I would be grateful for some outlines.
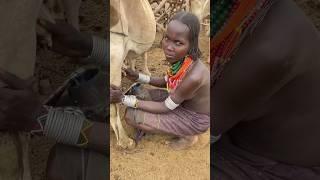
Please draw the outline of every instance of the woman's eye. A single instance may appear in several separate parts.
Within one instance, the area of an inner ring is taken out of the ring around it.
[[[182,44],[182,43],[178,41],[179,42],[174,43],[178,46],[181,46]]]

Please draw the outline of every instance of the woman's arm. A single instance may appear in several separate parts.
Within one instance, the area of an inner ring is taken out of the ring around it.
[[[151,77],[147,75],[140,73],[137,72],[132,70],[133,69],[127,68],[129,69],[122,69],[125,71],[126,75],[127,78],[133,81],[138,81],[138,82],[150,84],[150,85],[158,87],[166,87],[166,82],[164,77]]]
[[[190,78],[185,79],[173,93],[169,95],[170,99],[172,100],[174,104],[180,104],[184,101],[190,99],[195,96],[196,91],[200,88],[201,84],[201,79],[188,77]],[[170,111],[169,107],[168,106],[168,102],[165,101],[171,101],[167,99],[166,100],[161,102],[149,101],[142,101],[138,100],[137,104],[137,108],[148,112],[155,113],[165,113]]]
[[[166,82],[164,77],[151,77],[150,80],[149,84],[153,86],[159,87],[163,88],[166,87]]]

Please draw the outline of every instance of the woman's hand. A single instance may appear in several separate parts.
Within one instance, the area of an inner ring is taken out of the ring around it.
[[[114,85],[111,84],[110,87],[110,103],[118,103],[122,102],[122,100],[123,96],[124,96],[122,91],[121,91],[120,87],[118,87]]]
[[[125,69],[124,67],[123,69],[125,72],[127,78],[133,81],[136,81],[139,77],[139,73],[136,72],[129,68]]]
[[[52,50],[56,52],[67,56],[74,57],[88,57],[91,53],[93,45],[92,42],[92,36],[86,33],[80,32],[77,30],[71,25],[65,22],[58,22],[55,24],[52,23],[44,20],[42,20],[38,23],[42,26],[49,32],[52,34],[52,38],[53,44]]]
[[[36,115],[39,111],[41,106],[40,100],[38,98],[37,94],[32,90],[33,81],[29,80],[24,80],[19,78],[14,75],[4,71],[0,69],[0,80],[1,84],[0,89],[0,130],[21,131],[27,131],[31,130],[34,126]]]

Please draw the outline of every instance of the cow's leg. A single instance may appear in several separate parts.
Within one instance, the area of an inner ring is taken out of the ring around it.
[[[81,0],[63,0],[63,4],[65,12],[66,18],[69,24],[70,24],[78,30],[79,30],[79,11],[81,4]]]
[[[36,31],[35,33],[36,21],[42,0],[23,1],[17,0],[11,0],[9,1],[0,1],[0,20],[1,24],[0,29],[0,50],[0,68],[4,69],[9,72],[12,73],[21,78],[26,79],[32,76],[34,72],[36,53]],[[6,132],[0,132],[0,180],[15,180],[23,178],[22,150],[18,147],[21,146],[18,135]],[[23,150],[25,154],[29,151]],[[24,150],[28,147],[24,146]]]
[[[31,172],[29,158],[29,146],[30,134],[21,132],[19,134],[19,142],[21,146],[21,152],[20,152],[22,157],[23,173],[23,180],[32,180],[31,176]]]
[[[11,180],[16,180],[20,178],[21,178],[21,172],[22,172],[19,165],[19,159],[17,146],[16,137],[12,134],[4,132],[0,132],[0,158],[1,156],[0,165],[0,179]]]
[[[117,142],[118,144],[119,138],[119,133],[117,129],[117,127],[116,120],[118,115],[117,113],[117,109],[116,104],[110,104],[110,123],[113,130],[115,134]]]
[[[110,50],[111,54],[110,61],[110,83],[114,85],[119,86],[121,85],[121,69],[124,59],[127,53],[124,48],[124,41],[125,41],[124,37],[116,34],[111,33],[110,35],[111,43]],[[111,103],[110,108],[110,123],[113,129],[116,134],[117,139],[117,143],[120,147],[125,148],[130,148],[134,146],[133,140],[128,137],[123,127],[122,126],[119,113],[119,106]]]
[[[130,149],[134,147],[134,141],[130,138],[128,136],[125,131],[121,122],[119,111],[119,105],[115,104],[111,104],[110,107],[110,123],[115,133],[117,140],[117,145],[122,148],[126,149]]]
[[[150,77],[151,75],[151,74],[148,68],[148,56],[147,52],[144,52],[143,54],[144,66],[144,70],[143,70],[145,74],[149,75]]]
[[[126,58],[126,60],[128,63],[130,68],[134,71],[136,70],[136,58],[131,58],[133,59]]]

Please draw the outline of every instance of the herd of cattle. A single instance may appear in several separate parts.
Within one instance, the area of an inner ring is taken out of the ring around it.
[[[51,35],[37,24],[38,19],[45,19],[52,22],[62,18],[79,30],[79,11],[81,4],[81,0],[30,0],[26,1],[14,0],[0,2],[0,17],[1,21],[0,32],[0,68],[5,69],[21,78],[27,78],[33,75],[35,66],[36,54],[36,34],[43,37],[44,41],[48,46],[52,45]],[[138,55],[143,55],[146,64],[147,57],[146,53],[152,45],[155,39],[157,22],[152,8],[148,0],[110,0],[110,71],[110,83],[119,86],[121,85],[121,68],[125,59],[132,59]],[[31,180],[28,152],[28,140],[29,138],[27,133],[12,133],[0,132],[0,179],[13,180]],[[134,144],[133,140],[128,137],[121,123],[119,113],[119,106],[113,103],[110,107],[110,123],[116,135],[118,145],[123,148],[131,148]],[[208,4],[209,0],[189,0],[190,5],[190,10],[196,14],[202,20],[205,10],[209,12]],[[148,71],[145,65],[145,71]]]

